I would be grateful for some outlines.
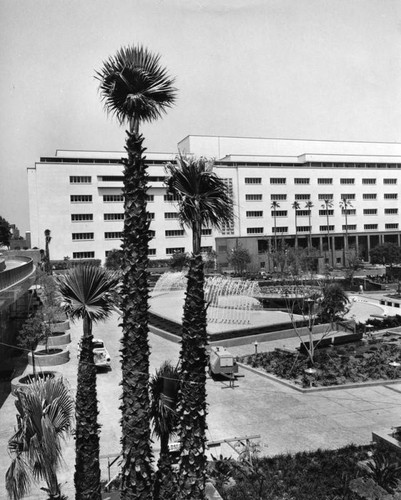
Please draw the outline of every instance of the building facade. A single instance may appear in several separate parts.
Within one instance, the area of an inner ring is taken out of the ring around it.
[[[216,172],[225,182],[234,202],[235,215],[232,223],[218,232],[208,228],[203,229],[202,245],[205,250],[215,249],[221,255],[239,241],[260,255],[269,251],[278,239],[290,246],[306,246],[310,243],[322,252],[328,251],[328,240],[334,252],[335,265],[342,263],[345,233],[349,244],[367,261],[369,250],[381,242],[390,241],[401,245],[400,226],[401,144],[224,137],[188,136],[177,145],[182,154],[214,157]],[[57,150],[55,157],[44,157],[28,170],[31,236],[32,246],[44,248],[44,230],[50,228],[52,236],[50,251],[50,259],[70,259],[92,258],[104,260],[110,250],[120,246],[123,225],[122,168],[120,160],[124,153],[68,151]],[[166,194],[164,164],[174,160],[174,154],[147,154],[149,169],[148,211],[153,239],[150,243],[149,253],[150,259],[167,259],[176,251],[191,252],[191,232],[180,226],[175,201]]]

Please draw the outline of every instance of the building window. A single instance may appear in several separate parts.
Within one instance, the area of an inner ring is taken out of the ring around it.
[[[384,184],[393,184],[393,185],[397,184],[397,179],[395,178],[384,178],[383,181]]]
[[[90,184],[91,182],[91,176],[71,176],[69,177],[71,185],[72,184]]]
[[[377,230],[378,228],[378,224],[364,224],[364,230]]]
[[[355,184],[355,179],[353,178],[341,178],[340,180],[340,184]]]
[[[93,214],[71,214],[71,221],[74,222],[89,221],[93,221]]]
[[[262,227],[249,227],[251,228],[247,228],[247,234],[263,234],[264,230],[264,228]]]
[[[319,200],[333,200],[333,194],[319,194],[318,197]]]
[[[305,201],[310,200],[310,194],[295,194],[295,200],[298,201]]]
[[[356,225],[342,225],[342,230],[345,231],[355,231],[357,227]]]
[[[396,193],[385,193],[384,195],[384,199],[398,199],[398,194]]]
[[[311,230],[311,226],[297,226],[296,229],[297,232],[310,232]]]
[[[183,247],[176,247],[174,248],[166,248],[166,253],[167,255],[171,255],[177,253],[185,253],[185,248]]]
[[[398,214],[398,208],[385,208],[384,211],[385,215],[393,215]]]
[[[166,212],[168,213],[164,213],[164,218],[167,219],[178,219],[179,217],[179,213],[177,212]]]
[[[273,234],[276,233],[284,233],[288,232],[288,227],[278,227],[274,228],[273,226],[272,230]]]
[[[210,228],[204,228],[206,229],[202,229],[201,232],[202,236],[211,236],[212,232],[212,229]]]
[[[354,200],[356,199],[356,195],[353,193],[349,194],[341,194],[341,198],[342,200],[346,199],[347,200]]]
[[[88,232],[86,233],[72,233],[72,239],[73,241],[84,240],[93,240],[94,238],[94,233],[92,232]]]
[[[85,251],[83,252],[73,252],[73,259],[90,259],[95,258],[95,252],[93,251]]]
[[[374,178],[363,178],[362,180],[362,184],[367,184],[372,185],[376,184],[376,179]]]
[[[286,183],[286,178],[270,178],[270,184],[281,184],[285,185]]]
[[[363,200],[376,200],[377,198],[377,194],[371,193],[364,193],[363,196]]]
[[[234,233],[234,216],[232,216],[230,221],[228,222],[223,222],[221,226],[221,234],[226,235],[233,235]],[[232,178],[222,178],[222,180],[225,185],[226,190],[228,197],[232,200],[234,200],[234,198],[233,183]]]
[[[105,239],[122,239],[123,236],[121,235],[124,233],[120,232],[105,232],[104,235]]]
[[[263,211],[246,211],[246,217],[248,218],[252,218],[263,217]]]
[[[150,249],[149,247],[148,251],[148,255],[151,256],[157,255],[156,254],[156,249]]]
[[[154,238],[156,236],[156,232],[153,230],[149,230],[148,233],[150,237],[150,238]]]
[[[246,194],[245,196],[245,200],[248,201],[262,201],[263,195],[261,194]]]
[[[308,178],[294,178],[294,184],[310,184],[310,179]]]
[[[121,194],[111,194],[107,195],[103,195],[103,202],[108,203],[123,202],[124,200],[123,195]]]
[[[287,199],[287,195],[285,194],[271,194],[270,198],[272,202],[273,201],[286,201]]]
[[[104,221],[109,221],[124,220],[124,213],[105,213],[104,216]]]
[[[70,195],[70,199],[71,203],[91,203],[92,201],[92,195]]]
[[[388,229],[398,229],[399,225],[398,223],[389,223],[385,224],[385,226],[386,231]]]
[[[318,184],[333,184],[333,179],[331,178],[318,178]]]
[[[296,210],[296,216],[299,217],[308,217],[310,213],[310,211],[308,210]]]
[[[107,182],[123,182],[124,177],[122,176],[98,176],[98,180],[100,181]]]
[[[262,183],[262,179],[258,177],[246,177],[245,180],[245,184],[260,184]]]
[[[363,212],[364,215],[377,215],[377,209],[364,209]]]
[[[278,210],[274,211],[271,211],[271,216],[274,217],[274,216],[279,217],[287,217],[287,210]]]
[[[154,195],[146,195],[146,201],[149,202],[154,202]]]
[[[327,228],[327,225],[323,225],[319,227],[320,231],[321,232],[334,231],[335,227],[334,225],[329,225]]]
[[[342,209],[341,211],[342,215],[352,216],[356,215],[356,209]]]
[[[200,250],[202,254],[203,253],[209,253],[213,251],[213,250],[212,246],[202,246]]]
[[[319,210],[319,216],[333,216],[334,214],[334,210],[329,210],[331,209],[327,210],[323,209],[324,210]]]
[[[167,202],[177,202],[181,200],[181,197],[179,195],[165,194],[164,197],[164,201]]]
[[[165,230],[165,237],[182,237],[185,235],[185,231],[182,229],[178,229],[180,230]]]
[[[147,215],[147,220],[154,220],[155,218],[155,213],[148,212]]]

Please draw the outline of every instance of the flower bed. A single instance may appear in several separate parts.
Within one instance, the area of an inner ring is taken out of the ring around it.
[[[284,352],[280,350],[253,355],[240,357],[239,361],[272,374],[278,377],[292,382],[303,387],[316,387],[382,380],[389,380],[401,377],[401,366],[391,366],[390,362],[397,362],[401,364],[401,345],[397,342],[378,341],[374,343],[361,342],[338,346],[333,346],[315,351],[314,362],[315,373],[312,377],[304,372],[309,367],[307,355],[296,352]]]

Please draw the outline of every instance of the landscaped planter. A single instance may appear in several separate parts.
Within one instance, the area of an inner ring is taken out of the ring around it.
[[[23,390],[28,388],[34,379],[32,374],[26,374],[14,378],[11,382],[11,393],[15,396],[17,390]],[[61,373],[56,371],[52,371],[44,371],[37,373],[37,376],[43,379],[49,377],[58,379],[62,377]]]
[[[62,348],[52,348],[52,352],[47,352],[43,349],[35,351],[35,365],[38,367],[50,366],[54,366],[64,364],[68,362],[70,358],[70,353],[68,347]],[[28,363],[32,366],[32,353],[28,353]]]
[[[70,328],[70,325],[68,320],[63,320],[65,321],[61,321],[53,323],[50,324],[50,329],[52,333],[57,332],[64,332]]]
[[[71,337],[69,332],[58,332],[48,337],[48,346],[51,347],[55,347],[65,345],[70,343],[71,341]]]

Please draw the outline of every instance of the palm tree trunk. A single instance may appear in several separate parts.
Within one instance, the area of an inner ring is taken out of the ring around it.
[[[206,321],[206,311],[204,297],[204,276],[202,259],[200,255],[196,255],[191,258],[190,263],[184,309],[181,350],[180,355],[181,363],[181,385],[178,410],[180,431],[181,449],[179,481],[180,485],[180,499],[191,500],[205,500],[206,464],[205,450],[206,432],[206,371],[208,360],[206,349],[207,344]]]
[[[80,357],[78,368],[77,394],[76,397],[76,459],[74,480],[76,491],[76,500],[101,500],[100,483],[99,446],[99,425],[97,424],[98,410],[96,387],[96,368],[94,364],[93,353],[93,348],[92,323],[89,317],[84,317],[83,333]]]
[[[297,223],[297,215],[295,210],[295,248],[298,249],[298,233],[297,226],[298,228]]]
[[[148,282],[147,278],[148,258],[149,226],[146,198],[147,184],[147,167],[143,158],[143,137],[135,132],[135,126],[133,132],[127,132],[126,148],[129,159],[123,159],[124,171],[125,220],[123,237],[124,269],[122,292],[123,326],[122,353],[122,454],[123,452],[121,495],[122,500],[135,499],[152,499],[152,453],[150,445],[150,410],[148,386],[149,382],[148,304]]]

